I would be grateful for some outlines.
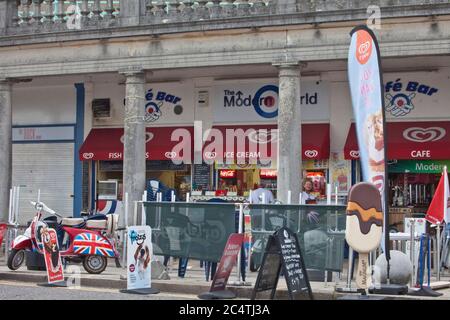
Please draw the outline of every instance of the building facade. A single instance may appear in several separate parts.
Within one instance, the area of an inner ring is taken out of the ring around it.
[[[282,202],[297,202],[303,170],[315,181],[318,194],[326,197],[324,183],[332,183],[342,195],[358,179],[358,151],[352,131],[353,117],[348,85],[346,64],[351,30],[355,25],[375,22],[374,30],[379,39],[383,64],[387,118],[393,127],[388,132],[388,142],[394,173],[390,187],[396,190],[391,201],[401,208],[414,194],[414,202],[424,204],[432,192],[433,178],[425,177],[403,184],[412,165],[434,174],[440,170],[430,170],[450,159],[442,146],[449,142],[450,4],[446,1],[387,0],[383,1],[229,1],[225,2],[67,1],[4,1],[0,2],[0,151],[5,155],[0,161],[1,203],[7,203],[10,185],[22,186],[21,206],[28,220],[33,208],[26,209],[26,200],[35,199],[39,189],[43,201],[64,215],[75,215],[98,206],[98,181],[116,179],[132,200],[140,200],[148,179],[156,179],[180,193],[180,198],[188,191],[227,189],[238,197],[262,182],[279,192]],[[244,167],[213,165],[205,167],[190,164],[172,165],[172,144],[164,142],[176,128],[184,128],[193,134],[200,121],[203,133],[210,128],[278,128],[280,139],[276,163]],[[406,194],[400,203],[400,190]],[[287,199],[288,190],[292,191],[291,199]]]

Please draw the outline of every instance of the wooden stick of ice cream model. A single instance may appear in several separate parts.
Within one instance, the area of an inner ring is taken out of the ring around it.
[[[368,254],[379,246],[382,236],[383,216],[381,194],[374,184],[365,182],[361,182],[353,186],[349,193],[348,206],[347,204],[346,231],[345,236],[347,243],[351,246],[353,250],[359,253],[359,259],[356,277],[356,283],[358,288],[365,289],[369,288],[371,284],[371,271],[369,267]]]

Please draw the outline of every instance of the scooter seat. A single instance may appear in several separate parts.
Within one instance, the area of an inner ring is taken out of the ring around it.
[[[77,226],[85,222],[83,218],[63,218],[61,222],[61,225],[66,226],[70,226],[72,227]]]
[[[107,224],[107,220],[105,219],[103,220],[87,220],[86,223],[86,228],[101,229],[106,229],[108,225]]]

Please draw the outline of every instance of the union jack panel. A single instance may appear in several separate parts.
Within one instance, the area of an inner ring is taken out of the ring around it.
[[[102,237],[98,235],[91,233],[81,233],[75,237],[74,242],[74,253],[82,255],[97,255],[109,257],[115,257],[114,251],[110,243]]]

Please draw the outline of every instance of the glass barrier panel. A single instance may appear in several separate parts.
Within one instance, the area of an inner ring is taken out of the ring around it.
[[[248,206],[244,212],[250,215],[251,219],[252,249],[251,263],[255,269],[260,265],[268,237],[281,227],[286,226],[297,234],[307,268],[312,269],[334,271],[338,272],[342,271],[344,255],[346,215],[346,206],[312,205],[259,205],[253,204]]]
[[[230,234],[235,233],[235,219],[238,212],[234,203],[209,203],[157,202],[144,202],[145,211],[147,224],[151,226],[152,232],[153,251],[155,255],[162,255],[176,257],[191,258],[206,261],[219,262],[227,241]]]

